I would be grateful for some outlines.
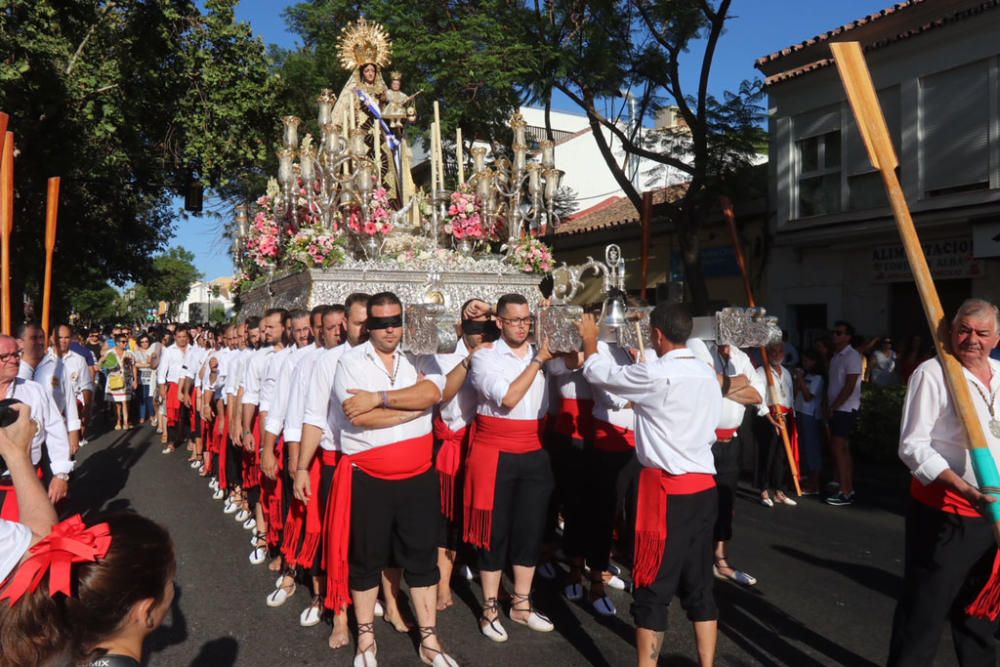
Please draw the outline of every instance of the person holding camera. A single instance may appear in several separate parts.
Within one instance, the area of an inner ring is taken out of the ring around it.
[[[20,517],[19,522],[0,519],[0,581],[4,581],[21,560],[30,547],[49,534],[57,521],[57,515],[31,462],[31,445],[36,426],[32,420],[30,408],[24,404],[16,403],[0,409],[0,424],[14,420],[0,430],[0,468],[5,468],[16,494]]]
[[[0,339],[0,399],[16,399],[30,407],[31,416],[37,427],[32,439],[30,457],[32,465],[40,471],[43,445],[48,453],[48,471],[39,472],[40,477],[46,472],[51,476],[48,486],[48,497],[54,505],[67,496],[69,477],[74,465],[70,453],[70,447],[67,430],[61,414],[52,398],[41,385],[36,382],[18,377],[21,353],[16,338],[4,335]],[[0,518],[17,522],[19,515],[17,494],[9,472],[0,475]]]

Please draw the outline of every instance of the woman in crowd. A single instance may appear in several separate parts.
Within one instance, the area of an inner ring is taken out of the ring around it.
[[[0,667],[36,667],[48,665],[82,664],[92,667],[140,667],[143,642],[163,621],[173,602],[176,564],[171,538],[165,529],[148,519],[131,513],[108,516],[104,522],[87,528],[78,514],[54,527],[51,535],[35,544],[0,594]],[[69,581],[62,584],[51,574],[53,567],[70,567]]]
[[[138,372],[139,420],[138,425],[142,426],[148,422],[156,421],[156,411],[153,400],[156,383],[155,373],[156,359],[155,353],[151,346],[151,339],[148,334],[142,333],[137,342],[137,347],[133,354]]]
[[[120,333],[113,346],[108,349],[103,358],[100,365],[107,376],[106,387],[106,400],[114,403],[116,414],[116,423],[115,430],[130,429],[129,401],[136,378],[137,373],[133,354],[128,348],[128,339]]]
[[[870,371],[870,381],[875,385],[880,387],[891,386],[899,384],[899,378],[896,367],[897,357],[890,338],[882,338],[877,349],[872,352],[868,367]]]

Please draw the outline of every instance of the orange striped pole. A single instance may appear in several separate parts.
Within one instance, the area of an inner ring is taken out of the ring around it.
[[[2,153],[0,157],[0,329],[5,334],[10,335],[12,331],[12,311],[10,281],[11,268],[10,263],[10,239],[13,227],[14,189],[14,136],[12,132],[5,132]]]
[[[56,237],[59,199],[60,177],[50,177],[48,182],[46,220],[45,254],[46,258],[44,282],[42,316],[42,327],[47,336],[51,336],[50,323],[51,289],[53,262],[54,249]]]

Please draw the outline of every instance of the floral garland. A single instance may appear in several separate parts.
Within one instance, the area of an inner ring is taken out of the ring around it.
[[[277,208],[277,201],[269,182],[268,193],[258,198],[255,203],[256,207],[246,241],[245,251],[254,271],[261,272],[274,268],[278,263],[281,253],[281,226],[277,220],[276,212]]]
[[[552,252],[548,245],[534,237],[529,236],[521,239],[512,239],[500,249],[506,252],[506,257],[509,264],[526,273],[548,273],[553,267],[553,259]]]

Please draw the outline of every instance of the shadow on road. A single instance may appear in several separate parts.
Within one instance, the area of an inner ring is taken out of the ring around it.
[[[716,586],[715,592],[720,609],[719,631],[755,660],[764,664],[781,664],[799,667],[819,666],[828,664],[851,665],[857,667],[877,667],[875,663],[812,630],[801,621],[768,602],[760,592],[738,588],[733,585]],[[821,660],[798,647],[795,643],[803,644],[825,658]]]
[[[231,667],[236,664],[239,647],[238,642],[230,637],[222,637],[203,644],[198,654],[190,664],[190,667]]]
[[[70,493],[61,509],[62,516],[68,516],[79,513],[85,516],[101,510],[107,502],[115,498],[124,488],[128,480],[131,468],[136,464],[151,445],[152,441],[146,429],[136,429],[127,432],[123,432],[102,449],[89,455],[74,471]]]
[[[184,643],[188,638],[187,620],[181,608],[182,588],[175,583],[175,593],[171,608],[171,621],[169,625],[162,625],[153,632],[147,640],[145,645],[143,665],[148,665],[152,655],[162,651],[170,646]]]
[[[902,585],[902,578],[881,568],[825,558],[801,551],[793,547],[777,545],[772,547],[778,552],[806,563],[838,573],[853,582],[862,585],[891,599],[897,599]]]

